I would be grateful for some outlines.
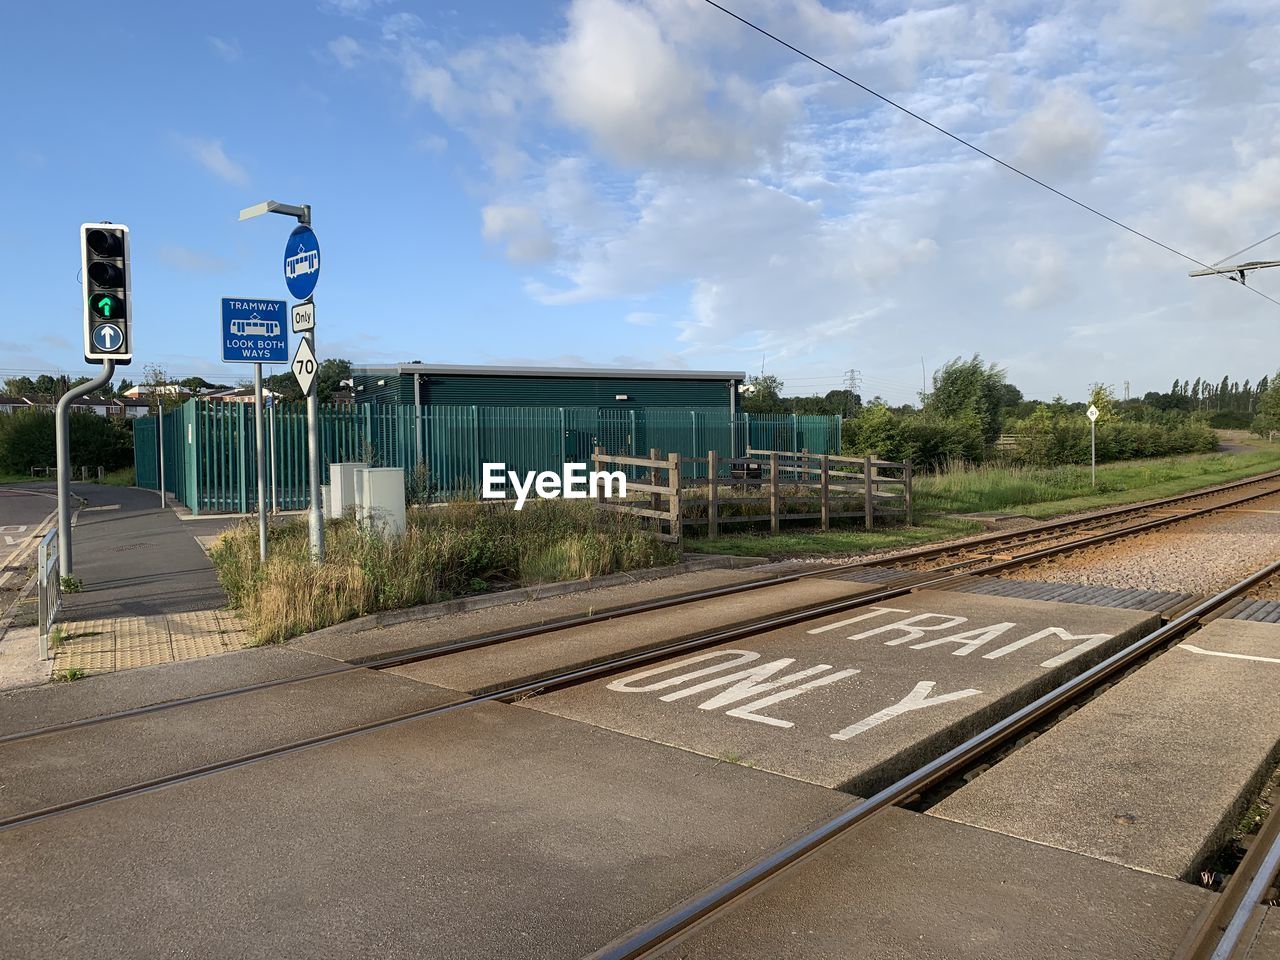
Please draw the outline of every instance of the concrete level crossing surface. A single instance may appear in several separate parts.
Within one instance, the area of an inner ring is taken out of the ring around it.
[[[1210,623],[934,807],[932,814],[1171,877],[1190,877],[1225,840],[1280,754],[1280,625],[1219,618]]]
[[[955,745],[973,733],[1038,696],[1158,623],[1158,616],[1147,612],[933,591],[922,592],[767,633],[523,701],[521,705],[715,757],[732,760],[813,783],[866,795]]]
[[[1270,907],[1267,911],[1258,934],[1247,955],[1247,960],[1280,960],[1280,907]]]
[[[557,630],[509,644],[444,656],[394,669],[394,673],[444,688],[481,693],[543,677],[573,667],[595,663],[628,651],[639,651],[737,624],[749,623],[772,615],[796,611],[877,591],[877,585],[813,578],[625,617],[615,621]]]
[[[373,732],[118,801],[105,803],[0,832],[0,876],[22,878],[0,897],[0,957],[43,958],[309,958],[578,958],[849,805],[849,796],[514,706],[489,704]]]
[[[1062,851],[892,808],[788,870],[760,892],[671,947],[663,956],[675,960],[1044,960],[1169,960],[1211,894],[1206,890]]]
[[[65,803],[345,729],[401,716],[458,700],[459,694],[363,669],[271,687],[167,710],[145,713],[0,744],[0,820]]]
[[[172,663],[84,678],[72,684],[52,684],[0,692],[0,737],[57,724],[62,724],[185,698],[213,694],[236,687],[313,674],[336,666],[331,660],[280,647],[263,647],[236,652],[233,656],[218,656],[180,663]]]

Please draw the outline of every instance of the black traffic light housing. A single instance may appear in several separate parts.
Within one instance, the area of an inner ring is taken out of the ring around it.
[[[98,363],[110,358],[122,366],[131,362],[132,356],[129,250],[129,228],[122,224],[90,223],[81,225],[82,277],[84,324],[84,354],[87,362]]]

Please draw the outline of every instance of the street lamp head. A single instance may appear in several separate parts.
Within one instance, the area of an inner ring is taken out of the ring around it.
[[[298,219],[301,223],[310,224],[311,205],[296,205],[280,203],[272,200],[268,200],[240,210],[239,220],[242,221],[269,213],[277,213]]]

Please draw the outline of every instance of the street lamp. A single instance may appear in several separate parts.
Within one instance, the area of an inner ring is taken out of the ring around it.
[[[307,393],[308,471],[310,493],[310,505],[308,515],[309,538],[312,558],[318,563],[324,560],[324,529],[320,501],[321,476],[318,419],[318,398],[314,378]],[[268,200],[240,210],[239,220],[243,221],[270,213],[293,217],[303,226],[311,226],[311,208],[310,204],[294,205]],[[256,416],[260,523],[260,534],[265,542],[265,514],[263,507],[265,496],[264,456],[260,365],[256,365],[256,388],[258,399]],[[314,324],[312,328],[303,334],[313,354],[317,356]]]

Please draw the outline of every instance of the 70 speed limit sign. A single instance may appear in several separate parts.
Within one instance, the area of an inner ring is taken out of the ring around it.
[[[292,361],[292,370],[304,396],[310,396],[317,368],[315,356],[307,339],[300,340]]]

